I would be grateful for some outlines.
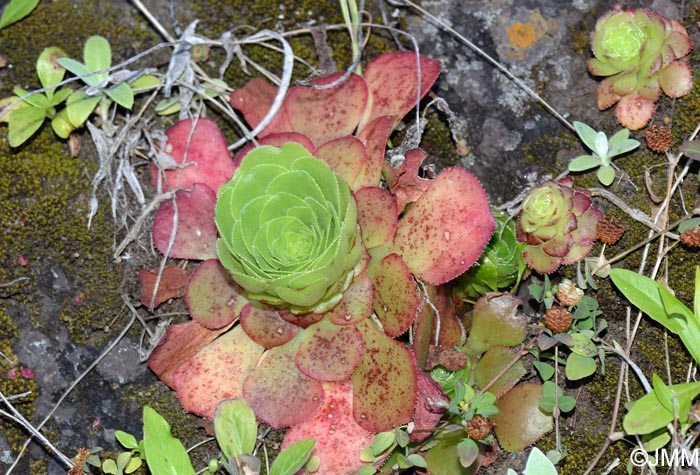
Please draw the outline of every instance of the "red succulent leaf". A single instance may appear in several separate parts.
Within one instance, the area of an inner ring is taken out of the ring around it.
[[[322,160],[328,164],[334,172],[343,178],[348,184],[352,190],[356,190],[361,187],[370,185],[368,178],[369,163],[363,142],[358,138],[351,136],[345,136],[326,142],[314,151],[314,156]]]
[[[242,112],[246,121],[254,129],[268,113],[278,92],[278,88],[262,78],[253,78],[242,88],[235,90],[231,95],[230,103],[232,107]],[[283,107],[275,116],[271,122],[258,135],[261,137],[272,133],[292,130],[284,112]]]
[[[358,215],[358,219],[361,229],[363,241],[367,249],[371,249],[387,243],[393,239],[398,223],[398,215],[396,199],[389,191],[378,187],[365,187],[358,190],[355,194],[355,199],[357,203]]]
[[[157,307],[162,303],[170,299],[184,296],[189,276],[188,272],[181,268],[173,265],[167,265],[163,270],[157,289],[155,286],[158,279],[159,269],[141,269],[139,272],[139,279],[141,282],[141,288],[140,301],[146,307],[150,307],[153,298],[153,308]]]
[[[289,311],[285,310],[279,310],[280,316],[286,321],[301,328],[306,328],[318,322],[323,319],[325,314],[321,313],[316,313],[294,314]]]
[[[463,352],[458,350],[453,346],[430,346],[428,355],[424,369],[429,370],[439,365],[450,371],[457,371],[463,367],[464,367],[467,362],[467,355]]]
[[[388,255],[378,262],[372,261],[366,271],[371,280],[375,290],[374,309],[381,322],[385,333],[392,338],[404,333],[414,321],[420,312],[422,303],[411,273],[403,260],[399,255],[393,253]]]
[[[489,417],[495,424],[494,429],[501,447],[509,451],[519,451],[534,443],[553,428],[553,420],[551,415],[547,415],[538,407],[543,394],[542,385],[535,383],[524,383],[513,388],[496,401],[495,405],[499,408],[499,412]]]
[[[417,381],[415,360],[412,354],[403,344],[388,337],[370,319],[366,319],[356,325],[362,334],[365,344],[365,350],[359,365],[352,374],[353,390],[353,415],[358,424],[366,430],[376,433],[389,430],[410,420],[414,412],[417,394]]]
[[[286,433],[282,447],[284,449],[293,443],[302,440],[311,438],[317,441],[311,454],[320,458],[320,466],[314,475],[335,475],[339,473],[353,472],[364,464],[359,457],[361,450],[365,447],[372,444],[373,435],[358,425],[353,416],[353,389],[351,381],[324,383],[325,399],[319,411],[311,418],[290,428]]]
[[[190,187],[196,183],[204,183],[216,193],[220,186],[231,178],[236,169],[229,153],[226,141],[218,125],[212,120],[205,118],[200,118],[195,121],[191,119],[186,119],[177,123],[166,132],[167,141],[163,152],[173,158],[177,164],[184,166],[169,170],[164,170],[165,178],[162,187],[165,191],[179,187]],[[151,164],[151,182],[153,186],[157,187],[159,171],[155,164]]]
[[[302,86],[298,86],[291,89],[284,103],[284,110],[291,126],[290,130],[307,135],[317,146],[334,139],[352,134],[361,118],[367,104],[367,86],[363,78],[355,74],[351,74],[346,80],[332,88],[318,89]],[[338,72],[309,82],[314,85],[327,85],[341,77],[342,73]]]
[[[279,312],[274,309],[257,305],[253,303],[248,303],[241,312],[240,319],[242,327],[249,336],[251,338],[259,344],[268,349],[285,344],[293,339],[297,334],[299,327],[288,322],[280,317]]]
[[[423,160],[427,155],[423,150],[417,149],[406,151],[404,162],[396,169],[390,182],[390,188],[392,193],[396,196],[398,208],[402,213],[407,204],[415,202],[427,189],[431,182],[419,176],[419,168]]]
[[[193,273],[185,293],[185,302],[192,318],[207,328],[214,329],[228,325],[236,319],[244,305],[248,302],[244,296],[242,290],[231,278],[228,272],[217,259],[211,259],[201,263]]]
[[[436,177],[426,191],[400,219],[394,242],[394,251],[402,256],[411,272],[425,282],[435,285],[444,283],[463,273],[478,259],[497,225],[489,206],[488,198],[483,188],[474,175],[460,168],[450,168],[445,170]]]
[[[373,120],[380,116],[394,116],[394,126],[412,109],[417,106],[417,101],[425,95],[430,89],[440,73],[440,62],[414,53],[415,52],[401,51],[386,53],[379,56],[367,65],[364,75],[369,91],[369,103],[359,127],[360,131]],[[420,76],[420,93],[418,90]]]
[[[300,345],[295,357],[296,366],[306,375],[320,381],[342,381],[348,379],[359,362],[363,352],[364,344],[361,333],[353,326],[338,326],[328,319],[324,319],[303,331]]]
[[[444,393],[441,387],[431,376],[424,372],[419,370],[417,373],[418,398],[413,419],[415,426],[414,432],[410,433],[410,442],[419,442],[431,435],[431,430],[434,429],[449,405],[450,400]]]
[[[245,156],[253,149],[260,145],[269,145],[277,147],[280,147],[286,143],[293,142],[300,144],[309,151],[313,150],[314,145],[308,137],[302,134],[294,132],[276,132],[258,139],[257,144],[253,143],[249,143],[240,150],[236,156],[234,162],[235,166],[238,167]]]
[[[377,186],[380,182],[388,138],[393,128],[394,120],[394,116],[379,116],[362,129],[356,136],[364,142],[369,165],[367,177],[367,182],[372,185]]]
[[[370,279],[365,273],[361,273],[354,277],[353,281],[348,288],[343,293],[343,298],[339,304],[332,310],[328,314],[330,321],[337,325],[352,325],[370,316],[373,311],[374,289]]]
[[[624,97],[620,100],[616,108],[616,116],[621,125],[631,130],[638,130],[644,127],[651,119],[654,113],[655,107],[655,102],[644,98],[635,93]]]
[[[195,321],[191,321],[181,324],[167,326],[165,333],[149,356],[148,363],[149,368],[169,387],[173,387],[173,373],[183,362],[191,357],[221,334],[226,329],[209,330]]]
[[[183,362],[173,374],[174,387],[184,409],[204,417],[212,418],[217,404],[224,399],[240,398],[242,394],[242,385],[245,378],[256,366],[262,354],[264,349],[248,337],[239,325],[200,350],[190,358]]]
[[[693,80],[692,73],[687,63],[680,61],[676,61],[665,68],[659,76],[659,82],[664,93],[673,98],[681,97],[689,93],[693,87]]]
[[[323,388],[320,382],[310,378],[299,371],[294,361],[294,356],[297,351],[300,339],[298,337],[286,344],[270,349],[264,354],[255,370],[246,379],[243,385],[243,396],[258,417],[276,429],[287,426],[294,426],[314,415],[323,402],[324,396]]]
[[[213,219],[216,200],[216,194],[211,188],[203,184],[195,184],[191,191],[180,190],[174,195],[177,202],[177,224],[175,236],[172,246],[168,251],[170,239],[173,232],[174,220],[176,211],[173,200],[163,202],[156,213],[152,231],[154,243],[159,251],[173,258],[203,260],[217,258],[216,250],[217,230]]]
[[[434,354],[434,348],[450,348],[464,339],[464,329],[457,317],[451,287],[447,285],[435,286],[427,286],[427,297],[434,305],[423,305],[422,309],[413,328],[413,350],[419,367],[426,370],[433,368],[429,360],[429,355]],[[435,314],[436,308],[439,319],[440,336],[438,341],[439,347],[433,346],[435,342],[435,335],[438,325],[438,321]],[[433,364],[442,364],[438,362]]]
[[[619,101],[622,98],[614,92],[613,87],[614,83],[612,78],[605,78],[600,84],[597,90],[597,103],[600,110],[604,110],[611,107]]]

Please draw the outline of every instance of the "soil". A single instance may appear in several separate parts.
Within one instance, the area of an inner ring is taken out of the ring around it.
[[[161,261],[145,231],[116,260],[111,251],[133,225],[142,208],[130,193],[124,194],[126,214],[111,215],[109,187],[98,188],[99,212],[87,228],[93,177],[100,163],[87,131],[75,133],[81,147],[77,157],[71,157],[69,143],[56,139],[47,125],[27,144],[12,150],[6,140],[7,127],[0,127],[0,285],[0,351],[9,358],[0,360],[0,388],[6,396],[31,389],[34,394],[17,401],[17,406],[36,425],[51,413],[44,433],[66,455],[72,458],[80,447],[118,451],[115,429],[140,434],[142,406],[149,403],[165,413],[179,436],[193,443],[205,437],[202,421],[184,414],[174,396],[150,371],[140,358],[148,342],[138,322],[92,370],[91,366],[134,316],[126,302],[136,305],[139,318],[153,319],[139,304],[138,270],[157,267]],[[569,159],[585,152],[570,130],[482,56],[414,10],[384,5],[387,14],[411,35],[422,54],[441,60],[443,72],[432,93],[445,100],[451,112],[432,110],[423,145],[437,169],[457,165],[471,170],[484,184],[494,205],[507,203],[532,184],[565,171]],[[586,72],[585,60],[589,57],[588,37],[596,18],[615,4],[607,0],[493,0],[432,0],[420,5],[503,64],[568,120],[580,120],[599,130],[618,131],[613,111],[598,111],[595,96],[599,81]],[[58,45],[78,59],[85,39],[94,33],[109,37],[115,58],[121,61],[161,41],[130,1],[45,1],[26,20],[0,31],[0,56],[8,62],[0,68],[0,100],[18,84],[35,89],[34,61],[45,46]],[[609,427],[618,374],[618,363],[612,356],[606,360],[606,371],[565,389],[578,399],[576,410],[562,419],[562,445],[569,453],[560,473],[581,474],[602,444]],[[183,27],[199,17],[198,32],[215,37],[224,29],[240,26],[227,20],[241,13],[240,2],[177,2],[174,6],[178,22]],[[617,164],[625,172],[612,187],[613,191],[648,213],[650,205],[645,193],[644,167],[658,167],[666,158],[646,152],[643,158],[621,158]],[[698,124],[696,95],[675,101],[662,99],[653,122],[674,121],[676,143]],[[247,20],[250,25],[273,25],[285,15],[318,22],[328,21],[318,12],[336,9],[335,2],[288,2],[275,20],[267,10],[249,13],[266,16]],[[664,361],[656,343],[663,332],[645,322],[634,355],[648,376],[654,371],[665,374]],[[609,324],[608,339],[624,342],[625,310],[618,297],[604,281],[596,294]],[[65,474],[65,468],[41,446],[32,442],[13,473]],[[698,1],[655,0],[649,7],[683,21],[697,44]],[[0,475],[9,468],[26,436],[15,424],[0,421]],[[698,253],[679,249],[670,262],[669,281],[679,283],[677,296],[689,302],[693,289],[679,284],[689,274],[689,263],[697,262]],[[608,450],[594,473],[600,473],[617,457],[623,462],[608,473],[623,474],[630,446],[620,441]],[[505,454],[481,473],[503,474],[508,466],[521,470],[524,453]],[[682,347],[671,341],[672,373],[683,379],[688,360]],[[167,1],[151,0],[144,3],[164,25],[171,27]],[[612,255],[645,237],[645,228],[629,222],[630,229]],[[182,318],[183,304],[177,300],[159,307],[157,316]],[[135,168],[148,198],[154,196],[143,161]],[[600,186],[591,174],[576,179],[579,186]],[[152,57],[159,67],[167,64],[168,55],[163,50]],[[523,308],[536,321],[538,308],[529,300]],[[165,129],[173,119],[155,119],[152,128]],[[641,259],[637,252],[624,264],[632,269]],[[622,215],[602,199],[597,202],[602,209]],[[652,182],[661,187],[664,177],[651,174]],[[553,437],[538,445],[554,449]],[[697,181],[687,184],[691,193],[697,194]],[[30,370],[17,377],[15,367]],[[368,2],[379,16],[378,2]],[[404,37],[400,47],[413,47]],[[67,393],[55,412],[51,408]],[[211,14],[219,7],[226,16]],[[631,379],[631,392],[640,393]],[[697,66],[697,52],[689,60]],[[573,277],[572,268],[561,273]],[[642,132],[633,136],[643,142]]]

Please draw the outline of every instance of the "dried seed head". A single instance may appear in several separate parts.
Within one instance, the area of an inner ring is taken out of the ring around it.
[[[686,246],[695,248],[700,247],[700,226],[695,226],[683,232],[680,236],[680,241]]]
[[[474,440],[482,440],[486,438],[491,432],[493,426],[493,422],[483,415],[477,414],[467,423],[467,429],[469,437]]]
[[[569,329],[573,320],[573,315],[567,310],[561,307],[552,307],[544,314],[544,325],[554,333],[562,333]]]
[[[622,222],[617,217],[605,215],[598,221],[596,230],[597,238],[602,242],[609,245],[613,244],[619,240],[625,232],[626,228]]]
[[[567,306],[576,306],[584,295],[584,291],[576,286],[573,282],[568,279],[563,279],[557,286],[557,298],[562,305]]]
[[[659,153],[665,153],[672,145],[672,132],[671,128],[665,125],[658,125],[654,124],[648,128],[645,134],[645,138],[648,146],[652,151]]]

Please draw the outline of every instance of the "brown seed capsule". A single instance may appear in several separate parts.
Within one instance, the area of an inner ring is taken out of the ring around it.
[[[613,244],[619,240],[625,232],[626,228],[622,222],[617,217],[605,215],[598,220],[596,231],[597,237],[600,241],[608,245]]]
[[[569,329],[573,320],[573,315],[567,310],[561,307],[552,307],[544,314],[544,321],[545,327],[556,333],[562,333]]]
[[[686,246],[695,248],[700,247],[700,226],[695,226],[683,232],[680,236],[680,241]]]
[[[567,306],[577,306],[584,294],[584,292],[568,279],[563,279],[557,286],[557,298],[562,305]]]
[[[467,431],[470,438],[474,440],[482,440],[486,438],[491,432],[493,426],[493,422],[483,415],[477,414],[467,423]]]
[[[665,153],[672,145],[672,131],[670,127],[663,125],[658,125],[654,124],[648,128],[645,134],[647,145],[652,151],[659,153]]]

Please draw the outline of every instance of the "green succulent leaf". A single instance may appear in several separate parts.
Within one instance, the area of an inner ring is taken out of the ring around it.
[[[595,151],[596,149],[596,144],[597,132],[592,128],[586,124],[578,121],[574,121],[573,125],[579,137],[590,150]]]
[[[4,28],[9,25],[18,21],[30,14],[33,9],[38,5],[40,0],[11,0],[5,7],[0,18],[0,29]]]
[[[89,96],[83,91],[77,91],[69,96],[67,100],[66,107],[67,117],[70,123],[76,126],[82,125],[88,118],[98,104],[101,98],[99,95],[93,96]]]
[[[84,48],[84,57],[85,65],[89,72],[92,73],[109,68],[111,65],[111,49],[108,40],[101,36],[96,35],[90,37],[87,41]],[[93,85],[97,85],[108,77],[108,73],[104,72],[90,77]]]
[[[576,172],[585,171],[599,166],[603,163],[599,156],[591,155],[583,155],[573,159],[569,164],[569,171]]]
[[[65,70],[58,62],[59,58],[63,58],[66,57],[66,53],[58,47],[50,47],[45,49],[44,49],[37,60],[36,68],[38,77],[43,88],[49,88],[59,83],[63,78],[65,74]],[[50,94],[47,90],[47,95],[51,95]]]
[[[598,170],[597,175],[598,179],[603,185],[608,186],[614,182],[615,176],[615,169],[611,166],[603,166]]]

